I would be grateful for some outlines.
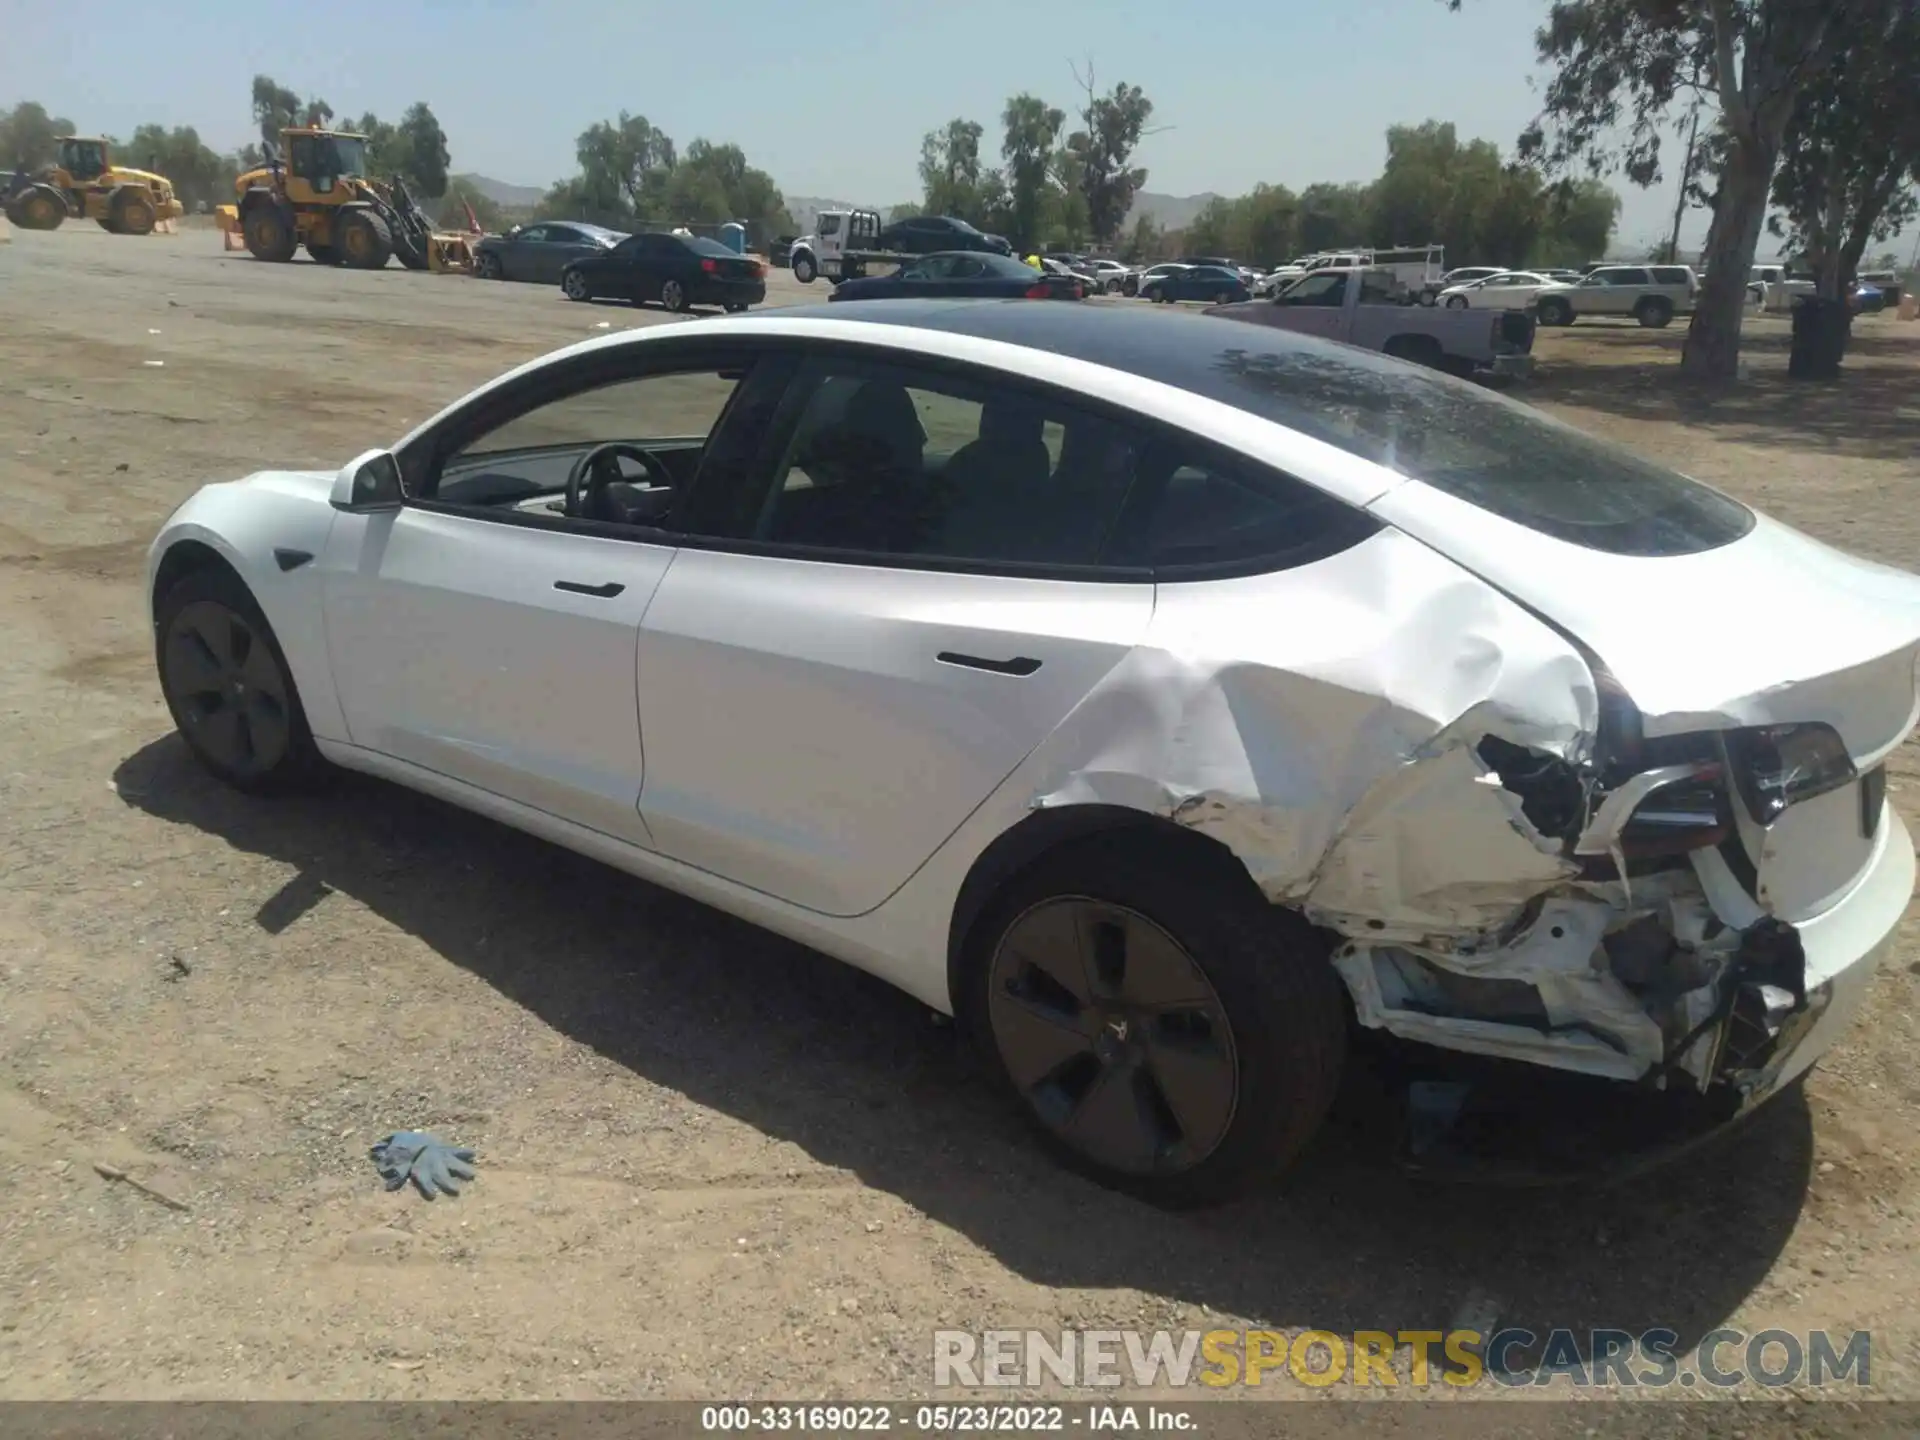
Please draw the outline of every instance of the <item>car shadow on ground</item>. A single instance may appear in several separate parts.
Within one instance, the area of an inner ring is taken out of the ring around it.
[[[1791,1233],[1810,1181],[1811,1116],[1795,1090],[1691,1160],[1619,1187],[1533,1190],[1438,1185],[1403,1173],[1386,1138],[1364,1120],[1338,1120],[1276,1193],[1201,1214],[1171,1215],[1106,1191],[1054,1166],[978,1075],[954,1032],[900,992],[798,945],[527,836],[393,786],[343,773],[315,795],[266,802],[237,795],[205,777],[172,735],[127,757],[114,776],[128,805],[297,868],[254,917],[265,932],[280,934],[328,889],[351,897],[551,1026],[641,1076],[847,1170],[969,1238],[1026,1281],[1052,1287],[1136,1290],[1266,1324],[1351,1330],[1442,1328],[1474,1291],[1494,1298],[1504,1322],[1533,1328],[1672,1328],[1687,1345],[1724,1320],[1765,1276]]]
[[[1878,322],[1857,320],[1838,381],[1790,381],[1784,372],[1790,337],[1783,326],[1743,336],[1742,353],[1751,368],[1751,378],[1726,387],[1687,382],[1677,369],[1686,337],[1682,328],[1653,333],[1632,327],[1587,327],[1575,332],[1579,347],[1562,351],[1553,341],[1535,344],[1536,376],[1516,398],[1555,402],[1638,421],[1675,422],[1700,429],[1718,440],[1893,459],[1910,457],[1920,424],[1920,392],[1915,388],[1916,365],[1920,363],[1920,337],[1879,332]]]

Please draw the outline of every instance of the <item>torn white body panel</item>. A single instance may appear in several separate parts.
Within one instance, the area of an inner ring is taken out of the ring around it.
[[[1913,673],[1920,634],[1920,577],[1843,553],[1761,514],[1748,534],[1732,543],[1689,555],[1622,556],[1554,539],[1416,481],[1397,488],[1368,507],[1376,514],[1428,542],[1581,639],[1612,671],[1638,706],[1650,736],[1789,722],[1830,723],[1862,769],[1878,761],[1920,723]],[[1685,624],[1697,643],[1675,644],[1676,624]]]
[[[1241,580],[1161,586],[1149,634],[1052,736],[1039,755],[1037,806],[1102,802],[1153,811],[1218,839],[1240,857],[1267,896],[1359,934],[1468,937],[1504,926],[1531,896],[1574,873],[1571,863],[1535,832],[1472,749],[1488,733],[1550,755],[1578,760],[1592,742],[1598,711],[1593,678],[1576,650],[1547,626],[1428,547],[1390,530],[1332,558],[1295,569]]]

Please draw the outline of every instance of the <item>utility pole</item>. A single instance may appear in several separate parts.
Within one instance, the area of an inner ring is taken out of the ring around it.
[[[1680,227],[1686,206],[1688,188],[1693,174],[1696,155],[1696,141],[1699,124],[1699,110],[1696,106],[1692,113],[1685,154],[1666,259],[1669,264],[1678,264]]]

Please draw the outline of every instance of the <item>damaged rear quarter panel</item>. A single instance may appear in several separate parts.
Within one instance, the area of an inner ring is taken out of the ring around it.
[[[1563,637],[1458,565],[1391,528],[1337,555],[1291,570],[1241,579],[1160,585],[1150,631],[1023,767],[1036,807],[1105,802],[1160,814],[1220,840],[1240,859],[1266,895],[1346,933],[1371,939],[1465,937],[1503,926],[1529,901],[1574,873],[1558,842],[1541,837],[1473,749],[1488,734],[1579,764],[1598,724],[1595,684],[1585,661]]]

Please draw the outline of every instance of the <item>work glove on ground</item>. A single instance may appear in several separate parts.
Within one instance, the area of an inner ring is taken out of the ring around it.
[[[474,1150],[453,1146],[426,1132],[403,1131],[394,1133],[372,1148],[371,1156],[389,1191],[397,1190],[411,1180],[424,1198],[433,1200],[441,1193],[456,1197],[460,1191],[454,1180],[473,1180]]]

